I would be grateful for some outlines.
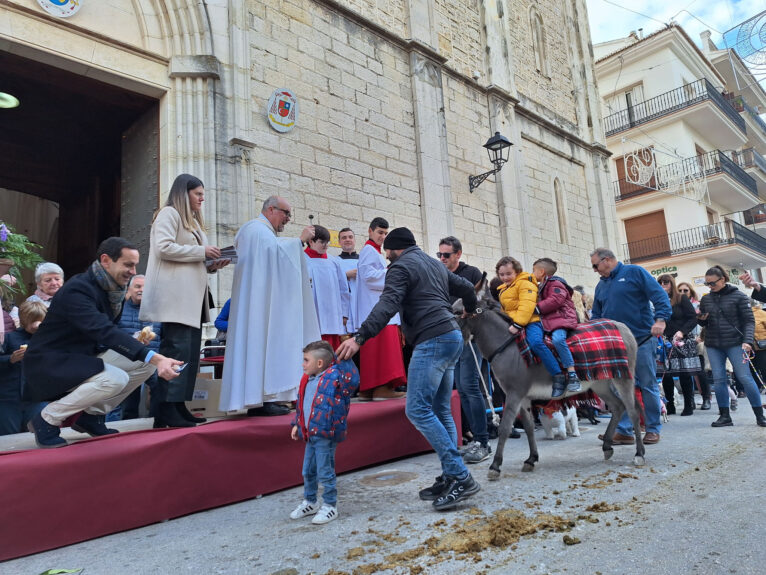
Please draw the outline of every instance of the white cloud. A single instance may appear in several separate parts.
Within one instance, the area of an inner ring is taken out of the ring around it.
[[[705,0],[649,0],[639,3],[622,0],[612,0],[625,8],[617,7],[602,0],[586,0],[593,44],[627,36],[631,31],[642,28],[645,35],[660,29],[673,18],[699,46],[699,33],[708,29],[712,32],[711,38],[720,49],[725,47],[721,34],[749,18],[763,11],[765,7],[763,0],[722,0],[716,3]],[[643,17],[624,8],[641,13]]]

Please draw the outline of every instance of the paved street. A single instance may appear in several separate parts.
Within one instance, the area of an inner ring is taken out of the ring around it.
[[[472,468],[483,490],[459,510],[439,514],[417,498],[417,490],[429,484],[439,472],[435,454],[424,455],[340,476],[338,480],[340,519],[323,527],[312,526],[309,520],[291,521],[287,515],[302,500],[300,488],[1,564],[0,574],[37,575],[50,568],[84,568],[84,575],[141,575],[178,573],[282,575],[399,574],[493,574],[526,573],[641,574],[743,574],[760,573],[766,522],[762,515],[766,500],[763,484],[766,430],[756,427],[751,409],[741,400],[733,428],[709,428],[718,411],[697,412],[691,417],[671,416],[658,445],[647,446],[647,464],[643,469],[631,466],[633,447],[617,446],[612,460],[604,462],[596,435],[607,426],[582,423],[582,437],[546,442],[538,431],[541,460],[533,474],[519,472],[527,453],[525,440],[508,440],[502,480],[492,483],[485,480],[489,459]],[[91,513],[108,513],[108,509],[83,510],[82,521]]]

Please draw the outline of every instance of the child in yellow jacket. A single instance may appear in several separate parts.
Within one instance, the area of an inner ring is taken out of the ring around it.
[[[497,262],[496,269],[497,275],[504,283],[498,287],[499,300],[504,310],[513,322],[509,329],[511,334],[518,334],[522,328],[535,327],[526,331],[527,341],[532,351],[543,363],[551,374],[553,383],[552,395],[558,397],[562,396],[566,387],[566,374],[562,370],[555,356],[543,341],[544,334],[540,318],[536,311],[538,295],[538,283],[536,277],[528,272],[524,272],[520,263],[512,257],[503,257]]]

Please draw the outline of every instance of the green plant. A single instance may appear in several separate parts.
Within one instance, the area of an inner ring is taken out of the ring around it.
[[[16,288],[4,282],[0,282],[0,292],[20,293],[24,295],[26,291],[21,274],[23,269],[33,269],[43,260],[38,251],[42,247],[30,241],[25,235],[15,232],[13,228],[0,220],[0,260],[10,260],[10,266],[8,272],[16,281]]]

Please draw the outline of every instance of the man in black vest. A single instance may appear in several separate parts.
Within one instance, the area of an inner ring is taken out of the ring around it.
[[[60,427],[66,419],[80,413],[72,428],[96,437],[117,432],[104,426],[105,416],[156,370],[161,378],[176,378],[183,362],[160,355],[118,328],[116,322],[121,315],[127,283],[135,275],[139,257],[139,251],[124,238],[112,237],[103,241],[98,248],[96,259],[85,273],[74,276],[59,291],[38,331],[31,339],[23,363],[26,382],[24,398],[34,401],[52,401],[29,424],[29,430],[34,433],[37,445],[44,448],[62,447],[68,444],[60,435]]]

